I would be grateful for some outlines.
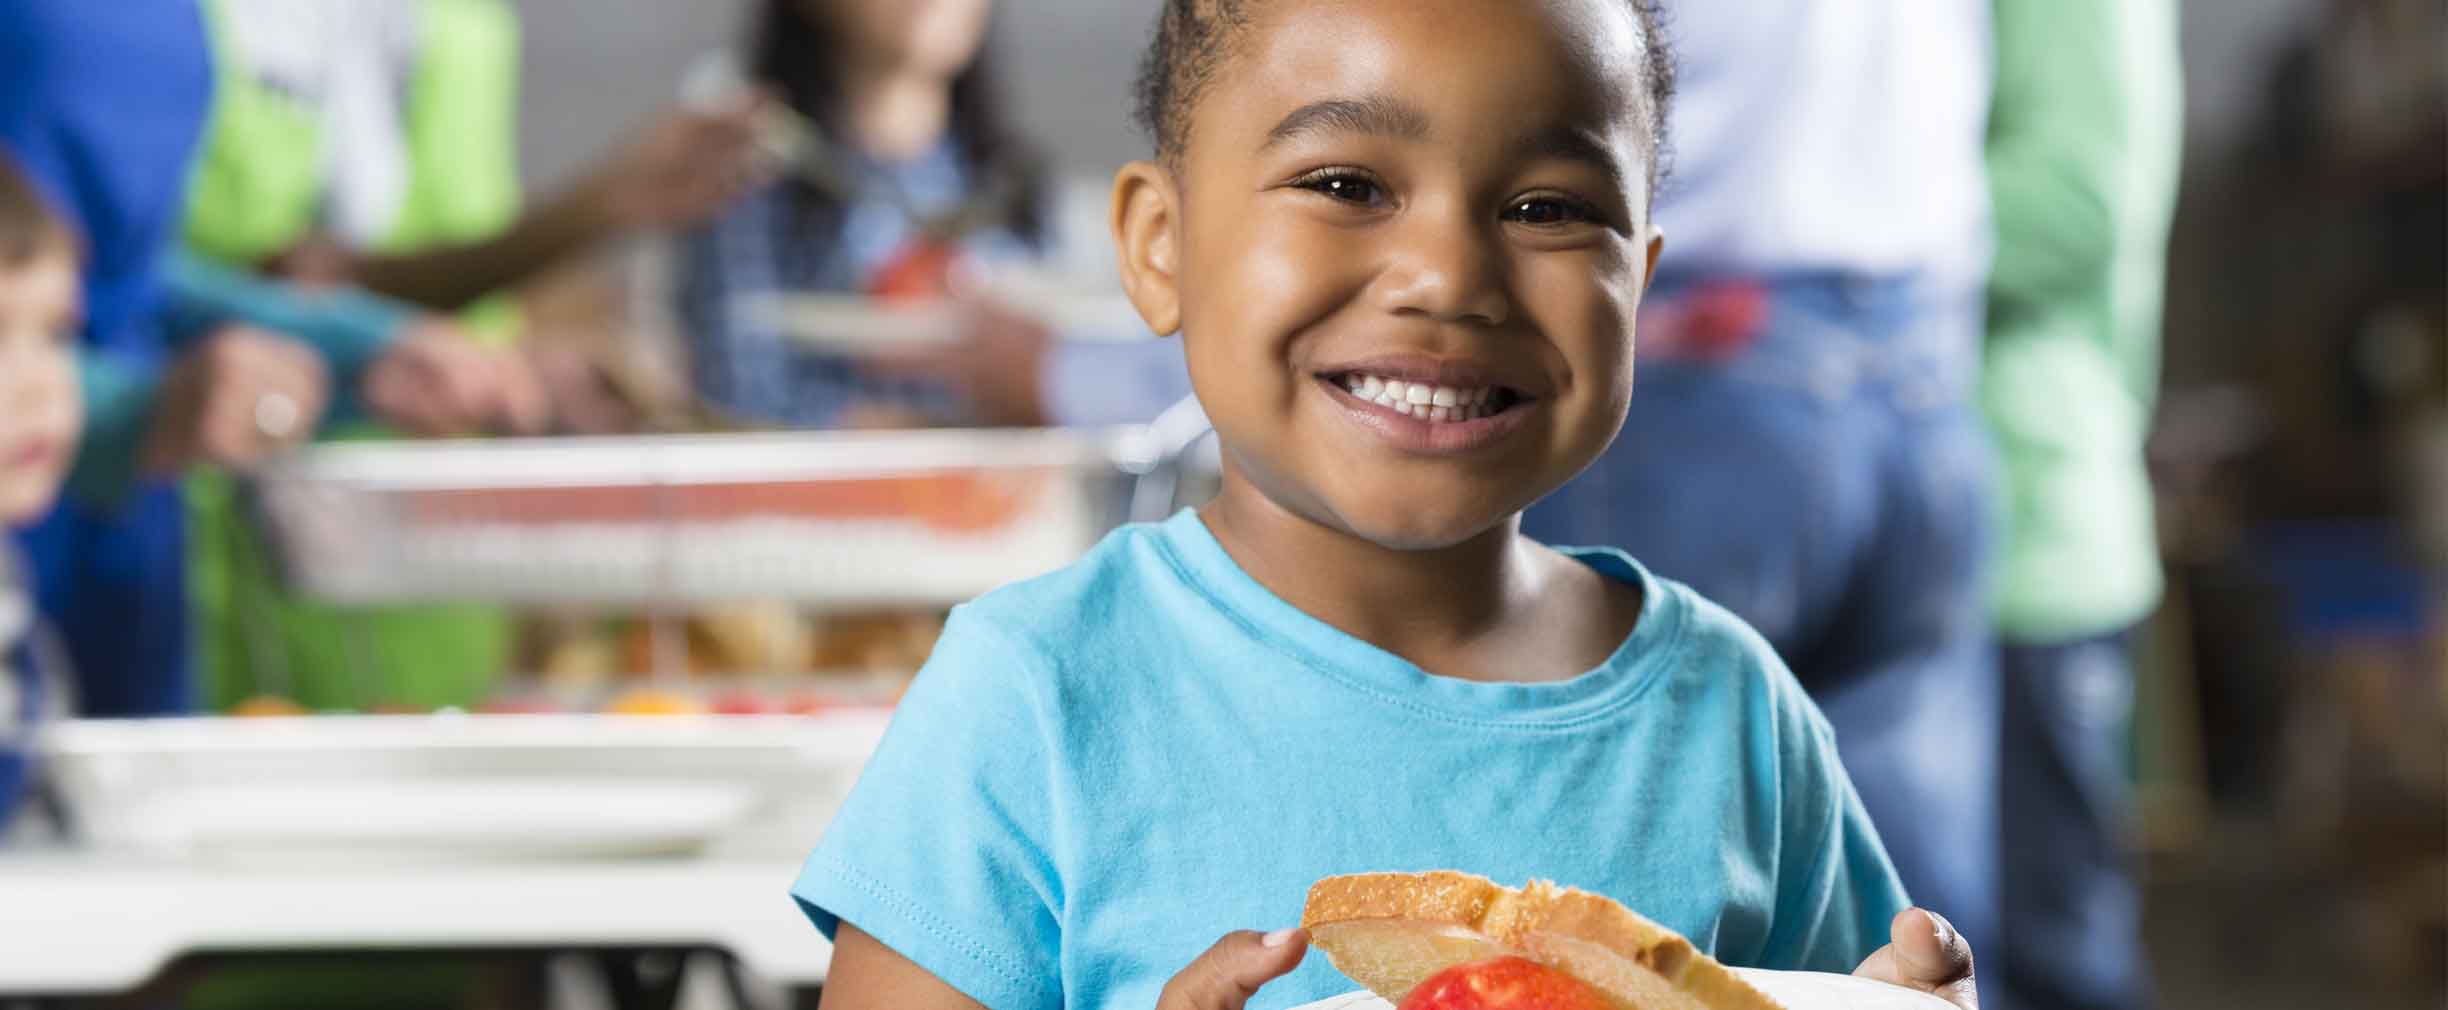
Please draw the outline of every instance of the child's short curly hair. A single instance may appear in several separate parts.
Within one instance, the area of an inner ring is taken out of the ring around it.
[[[1190,113],[1219,67],[1224,63],[1239,32],[1248,25],[1254,0],[1162,0],[1162,9],[1139,68],[1134,95],[1134,119],[1153,139],[1158,157],[1169,162],[1184,148]],[[1663,39],[1657,0],[1623,0],[1636,16],[1644,38],[1642,75],[1648,100],[1646,139],[1649,145],[1652,188],[1664,169],[1667,111],[1674,88],[1676,67]]]

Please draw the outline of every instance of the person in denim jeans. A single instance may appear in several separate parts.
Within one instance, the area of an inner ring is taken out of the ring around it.
[[[1622,436],[1590,469],[1527,514],[1524,531],[1546,543],[1615,545],[1734,611],[1770,640],[1834,724],[1839,751],[1914,901],[1945,913],[1979,950],[1996,934],[1999,683],[1986,598],[1993,542],[1993,459],[1978,404],[1982,282],[1991,249],[1981,147],[1990,82],[1987,0],[1834,3],[1827,0],[1720,0],[1666,5],[1683,63],[1674,115],[1675,159],[1656,212],[1667,246],[1637,330],[1639,376]]]

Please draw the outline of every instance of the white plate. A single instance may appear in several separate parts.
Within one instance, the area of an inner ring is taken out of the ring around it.
[[[739,297],[733,309],[752,324],[773,330],[804,346],[844,351],[874,351],[898,347],[942,346],[961,339],[959,312],[951,302],[938,301],[889,304],[866,296],[829,294],[765,294]]]
[[[742,318],[780,333],[803,346],[849,352],[863,352],[947,345],[962,340],[961,309],[953,300],[889,302],[860,295],[811,293],[741,295],[733,308]],[[1047,275],[1000,268],[965,282],[982,297],[1035,322],[1068,342],[1131,343],[1155,339],[1128,300],[1117,292],[1067,285]]]
[[[704,850],[805,849],[850,787],[889,717],[884,712],[846,712],[821,716],[671,716],[439,715],[69,721],[46,729],[41,747],[78,823],[97,845],[167,856],[304,858],[312,855],[520,859],[689,853]]]
[[[1952,1004],[1935,997],[1856,977],[1828,973],[1781,971],[1737,967],[1733,971],[1788,1010],[1952,1010]],[[1393,1010],[1392,1005],[1366,992],[1355,992],[1298,1007],[1292,1010]]]

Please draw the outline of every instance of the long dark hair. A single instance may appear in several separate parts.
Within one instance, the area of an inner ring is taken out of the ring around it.
[[[985,45],[952,82],[947,131],[973,187],[1009,186],[1011,195],[1005,227],[1024,242],[1041,248],[1046,237],[1046,182],[1044,166],[1012,128],[999,97],[1000,81],[994,71],[991,45]],[[833,26],[805,13],[806,0],[766,0],[749,43],[751,78],[775,88],[786,102],[837,143],[845,137],[841,73],[843,44]],[[789,184],[802,187],[815,216],[835,222],[841,213],[833,198],[799,182]]]

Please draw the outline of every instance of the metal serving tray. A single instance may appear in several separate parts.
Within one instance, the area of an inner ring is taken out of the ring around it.
[[[247,494],[289,585],[303,595],[338,602],[457,599],[521,602],[661,603],[777,597],[817,606],[942,606],[1067,564],[1126,519],[1156,519],[1172,506],[1175,456],[1151,426],[1108,429],[694,435],[433,442],[340,443],[313,447],[261,472]]]

